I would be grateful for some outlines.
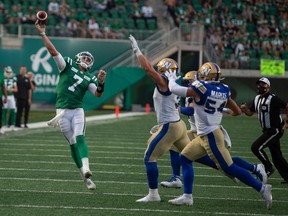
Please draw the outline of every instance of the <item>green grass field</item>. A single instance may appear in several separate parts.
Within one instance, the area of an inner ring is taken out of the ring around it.
[[[199,215],[288,215],[288,185],[280,184],[281,179],[276,171],[268,181],[273,187],[273,208],[268,211],[259,193],[241,183],[236,184],[219,172],[194,162],[195,180],[193,195],[194,199],[194,205],[190,207],[182,206],[173,206],[168,204],[168,200],[182,194],[183,189],[176,189],[158,188],[162,199],[160,203],[138,203],[134,201],[146,195],[148,190],[147,186],[143,155],[150,128],[157,122],[154,114],[149,115],[94,122],[88,123],[86,133],[89,148],[90,164],[93,175],[93,179],[97,186],[96,191],[88,191],[85,186],[70,156],[69,148],[61,133],[56,129],[45,128],[39,129],[29,129],[8,133],[0,138],[0,216],[9,215],[13,216],[20,215],[97,215],[110,216],[119,215],[123,216],[130,215],[136,216]],[[253,163],[258,162],[250,150],[251,143],[261,133],[256,117],[231,117],[225,116],[222,123],[232,138],[232,155],[241,157]],[[158,161],[159,173],[159,182],[170,177],[171,171],[168,152]],[[288,140],[286,132],[282,139],[282,151],[288,160]],[[48,120],[52,115],[48,115],[42,120]],[[30,121],[34,121],[33,114]]]

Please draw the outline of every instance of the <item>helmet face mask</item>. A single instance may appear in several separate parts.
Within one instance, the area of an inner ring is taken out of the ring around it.
[[[205,81],[219,82],[220,81],[222,76],[222,72],[219,66],[215,63],[211,62],[206,62],[208,63],[204,63],[199,69],[197,73],[197,79]]]
[[[86,51],[82,52],[81,52],[76,55],[74,61],[75,59],[76,64],[77,64],[84,68],[86,71],[92,68],[94,62],[94,58],[91,53],[90,53]]]
[[[4,76],[7,78],[9,78],[13,76],[13,71],[11,67],[9,66],[8,66],[4,68]]]
[[[174,72],[175,70],[177,74],[178,72],[178,67],[179,69],[177,62],[174,60],[170,58],[165,58],[161,60],[157,63],[156,67],[156,71],[161,74],[166,72],[170,70],[172,70]]]

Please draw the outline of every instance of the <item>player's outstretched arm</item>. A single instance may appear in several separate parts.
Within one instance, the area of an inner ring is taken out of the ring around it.
[[[161,76],[160,74],[156,72],[154,68],[149,61],[143,54],[140,49],[136,40],[131,34],[129,37],[133,51],[137,57],[139,63],[141,67],[142,67],[149,77],[151,77],[154,82],[159,86],[161,90],[165,90],[167,89],[167,85],[165,81]]]
[[[46,26],[44,25],[40,25],[39,20],[38,19],[35,23],[35,25],[37,29],[42,37],[44,43],[46,47],[49,52],[53,57],[59,55],[59,53],[54,46],[47,36],[45,32]]]
[[[241,110],[240,108],[234,100],[230,97],[227,102],[227,105],[226,106],[230,109],[230,113],[232,116],[236,116],[241,115]]]

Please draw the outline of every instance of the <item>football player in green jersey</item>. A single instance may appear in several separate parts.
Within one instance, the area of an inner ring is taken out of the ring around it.
[[[39,32],[48,51],[53,58],[58,68],[60,79],[56,91],[57,95],[56,100],[56,108],[57,114],[48,124],[52,125],[59,124],[61,131],[70,145],[71,153],[73,159],[76,165],[79,169],[82,177],[88,189],[92,190],[96,189],[96,186],[91,179],[92,174],[89,167],[88,154],[88,148],[85,137],[85,117],[83,107],[83,98],[87,90],[97,97],[101,97],[104,90],[104,81],[107,73],[103,70],[100,71],[97,77],[90,73],[89,72],[94,62],[94,57],[87,51],[78,53],[75,57],[74,60],[68,57],[64,57],[60,54],[46,35],[45,32],[45,25],[41,25],[37,19],[35,25]]]
[[[14,95],[18,90],[17,85],[17,80],[15,76],[11,67],[9,66],[8,66],[4,68],[4,81],[7,92],[7,103],[4,104],[2,115],[3,125],[9,127],[14,128],[16,117],[16,103]],[[9,118],[10,120],[11,121],[7,122],[7,113],[9,109]]]

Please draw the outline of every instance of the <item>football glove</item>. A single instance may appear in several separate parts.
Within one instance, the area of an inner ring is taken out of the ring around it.
[[[170,69],[168,71],[164,73],[168,79],[170,82],[170,80],[174,80],[174,81],[178,80],[181,76],[177,76],[176,71],[175,69],[174,71]]]
[[[130,34],[129,38],[130,40],[133,51],[136,55],[138,58],[139,55],[143,55],[139,48],[138,44],[136,40],[133,36],[133,35]]]

